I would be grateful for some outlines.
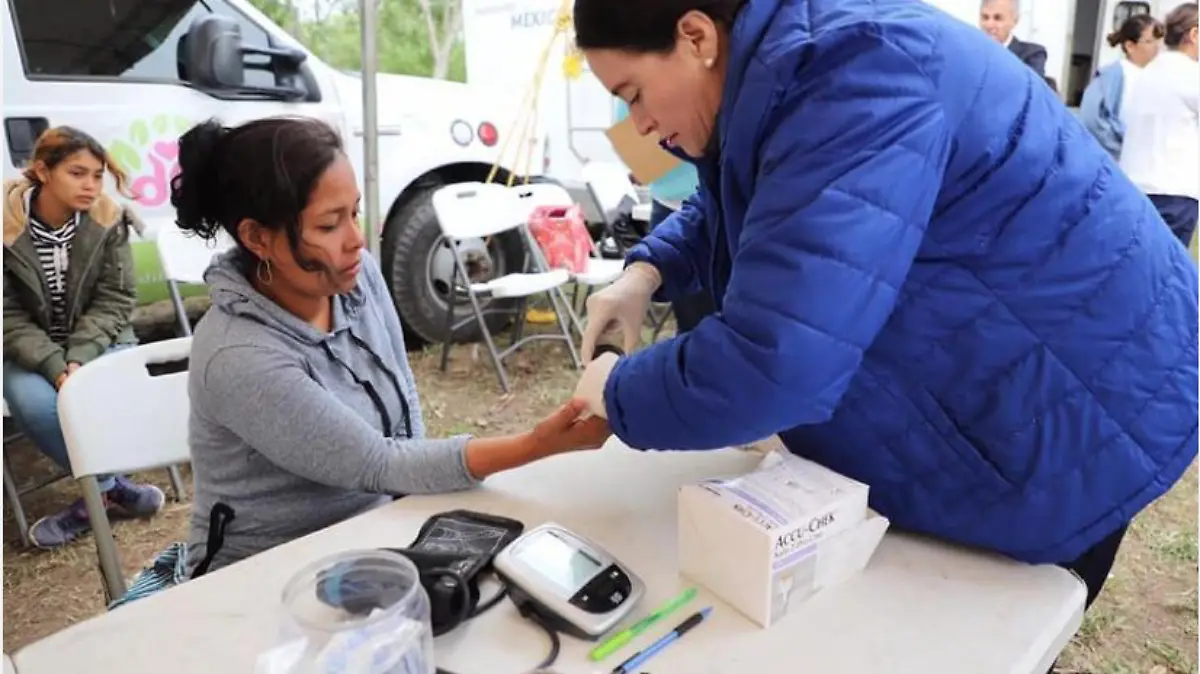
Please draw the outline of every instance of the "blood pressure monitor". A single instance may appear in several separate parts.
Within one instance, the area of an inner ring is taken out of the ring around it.
[[[554,523],[546,523],[525,533],[496,555],[494,569],[508,586],[511,598],[520,608],[531,610],[550,628],[582,639],[595,640],[616,626],[635,606],[644,594],[644,583],[610,554],[594,543]]]

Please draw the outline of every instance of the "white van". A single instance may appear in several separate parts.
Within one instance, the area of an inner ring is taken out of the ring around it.
[[[299,114],[323,119],[340,131],[361,181],[363,175],[362,78],[337,70],[314,56],[245,0],[12,0],[3,4],[3,46],[4,178],[15,177],[26,163],[38,134],[49,126],[72,125],[98,138],[130,174],[149,233],[175,222],[169,199],[169,180],[176,170],[177,137],[192,125],[213,116],[228,124],[280,114]],[[440,341],[445,330],[446,297],[451,286],[452,257],[440,242],[440,232],[429,202],[430,191],[442,183],[486,179],[517,113],[516,101],[480,97],[465,84],[383,74],[378,79],[380,209],[386,216],[381,249],[382,263],[411,340],[416,343]],[[519,241],[502,238],[465,244],[468,264],[475,280],[485,280],[524,264]],[[167,297],[152,242],[134,242],[143,302]],[[501,180],[513,167],[502,163]]]
[[[1121,50],[1109,46],[1104,38],[1132,14],[1149,13],[1159,18],[1185,0],[1019,0],[1020,20],[1014,32],[1018,39],[1040,43],[1047,48],[1046,75],[1056,80],[1058,90],[1068,105],[1076,105],[1094,71],[1118,58]],[[616,156],[604,133],[613,123],[614,108],[611,94],[586,70],[579,78],[567,78],[562,67],[570,37],[562,34],[553,44],[540,92],[538,121],[546,143],[543,173],[577,190],[582,166],[586,161],[617,161]],[[468,83],[488,82],[524,88],[532,80],[540,57],[555,32],[555,22],[562,0],[462,0]],[[968,24],[978,25],[982,0],[925,0]],[[506,58],[496,59],[496,53],[503,53]]]

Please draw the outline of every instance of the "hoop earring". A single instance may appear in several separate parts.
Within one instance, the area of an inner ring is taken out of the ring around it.
[[[256,267],[256,277],[264,286],[268,286],[272,283],[273,279],[270,259],[260,259]]]

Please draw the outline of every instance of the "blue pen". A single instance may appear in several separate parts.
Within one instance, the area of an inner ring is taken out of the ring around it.
[[[636,653],[613,669],[611,674],[628,674],[645,663],[655,655],[676,641],[693,628],[703,622],[712,611],[712,607],[706,607],[689,617],[672,630],[645,649]]]

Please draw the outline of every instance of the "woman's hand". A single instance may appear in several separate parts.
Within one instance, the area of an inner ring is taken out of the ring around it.
[[[536,453],[541,456],[548,456],[559,453],[583,449],[594,449],[600,447],[612,434],[606,419],[598,416],[590,416],[587,401],[576,397],[562,406],[534,427],[530,433],[530,440]]]
[[[69,376],[75,373],[81,366],[78,362],[70,362],[65,370],[58,375],[53,383],[56,390],[60,390]]]
[[[592,416],[581,418],[587,414],[588,405],[584,400],[574,399],[558,409],[527,432],[516,435],[497,438],[474,438],[468,441],[465,450],[465,461],[468,472],[476,479],[482,479],[499,472],[515,468],[555,454],[577,450],[598,448],[611,434],[607,421],[603,418]]]
[[[624,353],[632,353],[639,343],[641,336],[641,328],[650,305],[652,296],[662,283],[659,273],[650,263],[636,262],[625,269],[621,276],[607,287],[591,295],[586,304],[587,321],[582,338],[581,349],[582,360],[587,363],[593,359],[597,343],[605,340],[614,341],[621,346]]]

